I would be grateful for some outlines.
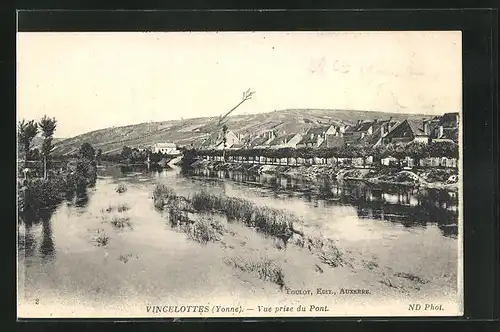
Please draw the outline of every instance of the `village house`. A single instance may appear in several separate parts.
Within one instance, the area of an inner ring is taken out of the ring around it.
[[[326,148],[339,147],[344,145],[345,143],[344,137],[340,135],[336,134],[327,134],[324,139],[319,146],[319,148]]]
[[[398,123],[397,121],[393,121],[392,119],[379,121],[377,120],[374,121],[372,127],[373,132],[369,135],[364,135],[359,141],[359,143],[366,144],[373,147],[376,147],[383,144],[383,139]]]
[[[301,141],[303,137],[299,134],[297,133],[293,133],[291,134],[285,134],[275,138],[269,143],[269,147],[272,149],[289,148],[297,148],[297,144]]]
[[[223,136],[222,132],[215,132],[205,139],[201,143],[197,143],[199,149],[205,150],[214,149],[221,150],[225,148],[227,149],[231,148],[235,144],[240,143],[239,135],[237,135],[232,131],[227,131],[225,136],[226,140],[225,145],[224,143]]]
[[[358,120],[356,125],[348,127],[343,134],[345,143],[347,145],[359,143],[357,142],[362,139],[367,135],[371,135],[373,132],[373,121],[368,121]]]
[[[430,136],[431,141],[452,141],[458,144],[458,133],[459,119],[459,115],[456,111],[455,113],[446,113],[442,116],[434,117],[433,121],[429,130]]]
[[[269,148],[270,146],[271,141],[275,139],[277,135],[274,131],[271,130],[263,132],[256,136],[251,136],[245,146],[246,148],[251,149],[262,149]]]
[[[326,126],[322,126],[310,128],[304,135],[301,141],[297,144],[297,148],[308,147],[319,147],[326,139],[328,135],[334,136],[338,136],[340,134],[336,127],[332,125],[328,125]]]
[[[418,142],[428,144],[430,139],[429,132],[429,126],[427,121],[421,121],[410,119],[406,119],[400,123],[393,128],[383,139],[383,144],[388,144]]]
[[[177,148],[176,144],[168,142],[163,142],[165,143],[155,143],[152,147],[151,149],[153,153],[160,153],[170,155],[178,155],[182,153],[177,149]]]

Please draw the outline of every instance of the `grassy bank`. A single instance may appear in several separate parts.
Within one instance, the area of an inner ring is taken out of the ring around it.
[[[218,171],[237,171],[249,174],[260,174],[264,173],[278,175],[282,175],[309,180],[321,179],[358,180],[374,183],[400,185],[416,187],[433,188],[455,190],[459,189],[457,179],[458,173],[457,169],[451,168],[429,168],[415,169],[410,171],[396,168],[380,167],[374,169],[360,168],[344,168],[332,165],[292,166],[264,165],[260,165],[233,163],[227,163],[216,161],[199,161],[192,165],[194,168],[203,169],[210,169]]]

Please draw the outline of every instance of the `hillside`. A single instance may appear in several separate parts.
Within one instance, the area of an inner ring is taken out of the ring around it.
[[[118,152],[126,145],[132,147],[143,145],[150,145],[156,142],[174,142],[180,145],[188,145],[196,140],[207,136],[216,129],[217,116],[208,118],[198,118],[139,124],[120,127],[107,128],[94,131],[63,140],[56,144],[55,154],[67,154],[76,152],[83,142],[87,142],[106,153]],[[272,129],[280,133],[302,132],[313,126],[328,123],[339,123],[354,124],[358,119],[368,120],[393,118],[397,120],[408,118],[420,119],[430,116],[422,114],[408,114],[366,111],[313,109],[287,109],[266,113],[228,116],[227,123],[228,129],[237,134],[253,134]]]

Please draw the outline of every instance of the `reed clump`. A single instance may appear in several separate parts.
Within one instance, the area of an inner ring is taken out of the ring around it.
[[[127,203],[123,203],[117,206],[117,211],[120,212],[128,211],[130,208]]]
[[[98,229],[97,232],[96,237],[95,235],[94,240],[97,246],[106,246],[108,243],[110,238],[105,232],[103,229]]]
[[[225,226],[221,222],[210,216],[206,215],[201,215],[189,228],[188,234],[191,239],[202,244],[206,244],[209,242],[215,242],[220,241],[225,231]]]
[[[259,278],[264,281],[272,282],[276,284],[282,288],[285,286],[285,278],[284,273],[280,265],[275,261],[265,258],[261,258],[255,261],[249,261],[244,259],[240,257],[230,257],[225,260],[225,263],[229,265],[237,268],[241,270],[249,273]]]
[[[326,264],[332,267],[336,267],[350,265],[343,257],[343,253],[339,250],[334,241],[330,240],[325,242],[321,241],[321,248],[319,248],[318,257],[322,263]]]
[[[126,227],[132,228],[132,225],[128,216],[113,216],[110,222],[115,228],[123,229]]]
[[[177,197],[174,190],[171,188],[162,183],[157,183],[153,191],[153,194],[154,206],[159,209],[162,209],[165,204],[166,204],[173,199]]]
[[[221,213],[227,217],[228,221],[233,221],[238,220],[251,227],[255,227],[259,231],[265,234],[279,237],[292,235],[293,226],[297,219],[296,217],[284,211],[267,207],[259,207],[250,202],[240,198],[228,197],[210,194],[204,191],[194,194],[191,198],[191,203],[194,210],[200,212],[216,212]]]
[[[115,190],[116,190],[116,192],[120,194],[126,192],[128,188],[127,187],[126,185],[121,183],[122,184],[119,184]]]

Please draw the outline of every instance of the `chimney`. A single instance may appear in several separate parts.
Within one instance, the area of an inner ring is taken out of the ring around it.
[[[385,133],[385,124],[382,124],[381,129],[380,127],[381,133],[381,137],[384,137]]]
[[[377,118],[373,120],[373,123],[378,123],[378,119]]]
[[[310,136],[311,141],[314,137],[314,135],[312,132],[310,135]]]
[[[439,129],[438,138],[441,138],[442,137],[444,133],[444,129],[443,126],[439,126]]]
[[[424,117],[423,120],[423,130],[424,134],[427,134],[428,136],[429,132],[429,126],[428,122]]]

